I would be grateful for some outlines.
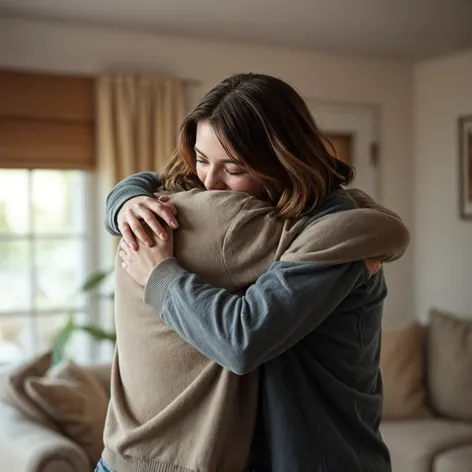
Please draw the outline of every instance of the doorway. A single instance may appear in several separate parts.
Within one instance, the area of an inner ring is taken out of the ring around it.
[[[379,110],[374,106],[332,104],[324,102],[312,101],[308,102],[315,118],[320,127],[327,136],[335,149],[337,158],[354,166],[356,173],[356,177],[350,186],[361,189],[378,201],[381,199],[380,176],[379,142],[380,117]]]

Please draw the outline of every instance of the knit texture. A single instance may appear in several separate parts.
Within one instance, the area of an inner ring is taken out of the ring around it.
[[[144,290],[132,281],[117,259],[115,265],[116,288],[115,309],[117,340],[112,372],[111,399],[104,433],[105,449],[103,456],[109,467],[130,472],[240,472],[246,469],[251,460],[251,447],[257,410],[258,388],[258,370],[240,377],[205,357],[162,322],[156,311],[161,307],[168,288],[185,270],[197,274],[208,283],[232,292],[240,291],[254,282],[276,260],[337,263],[373,258],[389,261],[401,257],[409,242],[409,233],[398,216],[380,206],[360,191],[340,191],[352,210],[335,213],[316,220],[306,217],[295,220],[278,220],[270,204],[237,192],[191,190],[173,195],[171,200],[177,207],[180,227],[174,234],[175,258],[164,259],[154,270]]]

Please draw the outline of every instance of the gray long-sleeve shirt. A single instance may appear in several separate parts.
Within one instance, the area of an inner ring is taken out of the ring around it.
[[[112,234],[116,236],[120,234],[117,222],[117,218],[119,211],[124,204],[131,198],[139,196],[148,196],[152,197],[159,184],[159,179],[158,174],[151,172],[142,172],[131,176],[118,183],[111,191],[106,200],[105,228]]]
[[[258,470],[306,472],[391,471],[389,455],[378,431],[381,414],[381,383],[379,363],[382,304],[387,292],[382,272],[368,279],[364,264],[359,262],[328,267],[317,263],[297,263],[277,262],[241,297],[206,284],[194,274],[186,273],[174,259],[168,259],[153,272],[145,291],[146,301],[160,313],[163,321],[204,354],[231,370],[241,374],[257,367],[261,368],[260,428],[257,437],[258,452],[264,463]],[[152,195],[158,181],[154,173],[144,176],[133,176],[121,184],[116,195],[111,194],[107,202],[109,229],[116,229],[116,214],[119,206],[134,195]],[[331,196],[313,218],[318,218],[327,214],[352,208],[346,200]]]

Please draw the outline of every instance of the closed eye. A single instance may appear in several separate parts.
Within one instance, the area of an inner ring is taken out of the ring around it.
[[[209,162],[206,159],[199,155],[197,155],[196,158],[196,162],[200,164],[206,164]]]
[[[232,171],[231,171],[227,169],[226,170],[226,171],[228,174],[233,176],[242,175],[246,173],[244,170]]]

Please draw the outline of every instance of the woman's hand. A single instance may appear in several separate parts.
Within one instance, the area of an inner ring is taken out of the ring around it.
[[[365,262],[367,268],[370,276],[374,275],[381,269],[383,264],[379,261],[371,259],[366,259]]]
[[[153,245],[153,241],[143,227],[142,221],[145,221],[151,230],[164,242],[167,238],[167,232],[155,216],[159,217],[173,229],[178,228],[178,223],[175,217],[177,211],[174,205],[169,202],[169,196],[163,195],[157,199],[146,196],[141,196],[130,199],[123,205],[119,212],[117,220],[118,227],[127,245],[133,250],[137,251],[137,239],[150,247]]]
[[[173,257],[173,231],[168,229],[166,241],[154,237],[154,243],[151,247],[141,243],[138,250],[132,250],[123,239],[120,243],[120,248],[119,255],[122,261],[121,265],[135,282],[142,286],[145,286],[153,270],[160,262],[169,257]]]

